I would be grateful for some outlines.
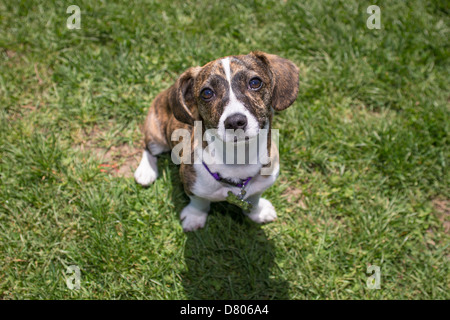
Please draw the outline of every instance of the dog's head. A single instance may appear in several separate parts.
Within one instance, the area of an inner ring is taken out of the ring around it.
[[[246,55],[227,57],[213,61],[201,67],[194,67],[189,69],[182,74],[174,86],[170,96],[172,111],[176,119],[182,122],[193,125],[196,120],[202,120],[206,129],[217,129],[218,137],[226,142],[247,139],[258,135],[260,129],[269,128],[271,115],[273,110],[280,111],[290,106],[297,99],[299,80],[299,70],[293,62],[274,55],[256,51]]]

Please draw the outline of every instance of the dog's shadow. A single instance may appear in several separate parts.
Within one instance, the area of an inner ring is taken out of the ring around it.
[[[275,262],[275,248],[273,240],[269,239],[264,229],[244,216],[238,208],[226,203],[213,203],[204,229],[186,233],[186,238],[184,254],[186,269],[182,274],[182,282],[187,299],[221,299],[225,300],[234,299],[288,299],[288,281],[278,278],[280,273]],[[163,170],[170,170],[170,174],[172,186],[172,199],[175,206],[175,213],[178,217],[180,212],[188,203],[188,197],[184,193],[179,176],[179,167],[168,161],[163,161],[167,164]]]

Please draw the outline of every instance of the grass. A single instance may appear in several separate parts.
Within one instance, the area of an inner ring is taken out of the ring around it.
[[[445,1],[240,1],[80,1],[75,2],[81,9],[81,30],[66,29],[68,1],[0,1],[0,299],[449,299],[449,107],[449,12]],[[301,69],[299,97],[293,106],[276,116],[275,127],[280,130],[281,174],[276,184],[265,193],[277,209],[279,220],[263,227],[255,224],[224,203],[214,204],[205,229],[193,233],[183,233],[177,216],[188,200],[181,188],[177,168],[166,154],[159,161],[160,178],[150,188],[141,188],[130,175],[137,166],[142,137],[139,130],[152,99],[189,67],[231,54],[244,54],[257,49],[292,59]],[[81,290],[69,290],[66,284],[66,267],[75,264],[81,269]],[[366,8],[374,3],[381,7],[381,30],[368,30]],[[369,290],[366,285],[368,265],[381,267],[381,290]]]

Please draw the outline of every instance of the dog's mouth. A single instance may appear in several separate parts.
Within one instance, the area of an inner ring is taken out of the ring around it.
[[[243,138],[239,138],[236,136],[235,136],[232,141],[226,141],[224,140],[225,143],[233,143],[231,144],[237,145],[243,143],[248,144],[250,140],[250,137],[247,136]]]
[[[238,139],[238,138],[236,135],[234,138],[234,143],[242,142],[243,141],[247,142],[251,139],[250,138],[249,136],[245,136],[244,139]]]
[[[257,130],[257,132],[251,134],[247,132],[225,132],[220,139],[226,143],[235,143],[233,144],[242,143],[247,143],[257,138],[258,134],[259,134],[259,130]]]
[[[221,134],[221,140],[227,143],[230,142],[238,143],[242,143],[243,142],[248,143],[254,140],[258,139],[259,135],[264,131],[263,129],[267,130],[269,126],[267,121],[255,128],[248,130],[236,129],[238,130],[224,130],[226,131]]]

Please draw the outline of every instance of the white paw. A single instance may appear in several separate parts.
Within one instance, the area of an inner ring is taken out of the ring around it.
[[[266,223],[274,221],[277,217],[277,215],[275,209],[271,203],[271,202],[265,199],[261,198],[258,203],[258,207],[253,209],[248,215],[249,218],[254,221],[258,223]]]
[[[153,183],[156,179],[158,175],[156,163],[156,157],[152,156],[149,152],[145,150],[143,154],[142,159],[139,166],[135,172],[134,175],[136,182],[144,186],[148,186]]]
[[[195,208],[191,205],[187,205],[182,211],[180,215],[180,219],[182,220],[182,225],[183,229],[185,232],[189,231],[193,231],[204,227],[207,219],[207,213],[206,213]]]

